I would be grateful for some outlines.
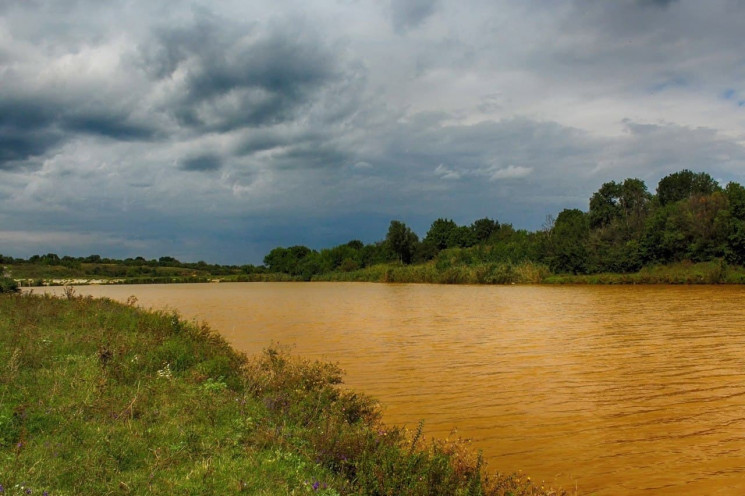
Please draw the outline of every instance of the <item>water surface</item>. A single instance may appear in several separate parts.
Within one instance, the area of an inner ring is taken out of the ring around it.
[[[424,418],[426,433],[447,438],[457,426],[459,435],[473,439],[493,469],[508,472],[521,469],[540,481],[598,495],[647,494],[745,494],[745,314],[742,306],[745,288],[718,286],[641,286],[601,287],[396,285],[353,283],[237,283],[219,284],[79,287],[79,293],[107,296],[123,301],[134,293],[143,307],[174,308],[187,318],[207,321],[237,348],[252,355],[274,342],[293,345],[297,354],[338,362],[347,372],[346,383],[383,401],[386,421],[413,427]]]

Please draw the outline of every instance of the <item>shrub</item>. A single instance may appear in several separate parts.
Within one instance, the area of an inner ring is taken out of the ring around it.
[[[0,277],[0,293],[16,293],[19,291],[18,284],[14,279],[7,277]]]

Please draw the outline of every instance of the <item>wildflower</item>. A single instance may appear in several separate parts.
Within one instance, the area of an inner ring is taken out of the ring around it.
[[[171,379],[172,377],[172,372],[170,366],[170,364],[166,362],[163,369],[158,370],[157,373],[158,377],[167,379]]]
[[[318,490],[320,486],[320,482],[319,481],[315,481],[312,486],[312,487],[314,491],[318,491]]]
[[[4,488],[2,484],[0,484],[0,493],[4,493]]]

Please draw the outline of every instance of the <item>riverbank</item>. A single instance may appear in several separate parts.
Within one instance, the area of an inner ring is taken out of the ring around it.
[[[241,355],[207,327],[186,323],[171,313],[145,311],[104,299],[80,298],[69,290],[66,297],[3,295],[0,300],[0,482],[5,494],[101,494],[115,492],[134,494],[223,494],[241,492],[249,494],[560,494],[533,486],[526,477],[487,475],[478,458],[465,444],[424,441],[419,434],[382,425],[378,406],[371,399],[340,387],[342,373],[337,366],[295,358],[276,347],[251,360]]]
[[[698,263],[684,262],[674,264],[646,267],[635,273],[565,274],[554,274],[544,265],[531,262],[513,263],[486,263],[471,265],[464,264],[443,266],[432,263],[414,265],[382,264],[350,272],[335,272],[314,276],[312,281],[334,281],[414,283],[453,284],[741,284],[745,283],[745,269],[740,266],[729,265],[719,260]]]
[[[630,273],[560,274],[553,273],[546,265],[530,261],[518,262],[484,262],[469,260],[460,250],[457,257],[445,258],[419,264],[382,263],[355,270],[345,271],[340,270],[312,275],[309,279],[303,276],[274,272],[189,275],[180,274],[128,277],[56,277],[57,271],[53,266],[45,272],[42,267],[35,267],[31,272],[28,266],[5,266],[5,273],[23,287],[58,286],[100,284],[165,284],[243,282],[298,282],[302,281],[419,283],[440,284],[745,284],[745,267],[729,264],[720,259],[696,263],[685,261],[672,264],[647,266],[636,272]],[[30,274],[34,274],[33,278],[22,277]]]

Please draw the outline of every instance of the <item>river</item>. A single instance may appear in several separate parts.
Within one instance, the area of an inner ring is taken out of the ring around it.
[[[745,288],[732,286],[456,286],[348,283],[227,283],[217,284],[77,287],[78,293],[124,300],[134,294],[142,307],[177,309],[185,318],[206,321],[238,349],[252,355],[275,342],[292,345],[296,354],[337,362],[346,370],[346,384],[382,400],[385,421],[414,428],[424,418],[425,433],[443,438],[456,435],[472,439],[475,448],[482,450],[491,470],[506,472],[521,470],[536,480],[584,494],[611,495],[646,494],[745,494]]]

